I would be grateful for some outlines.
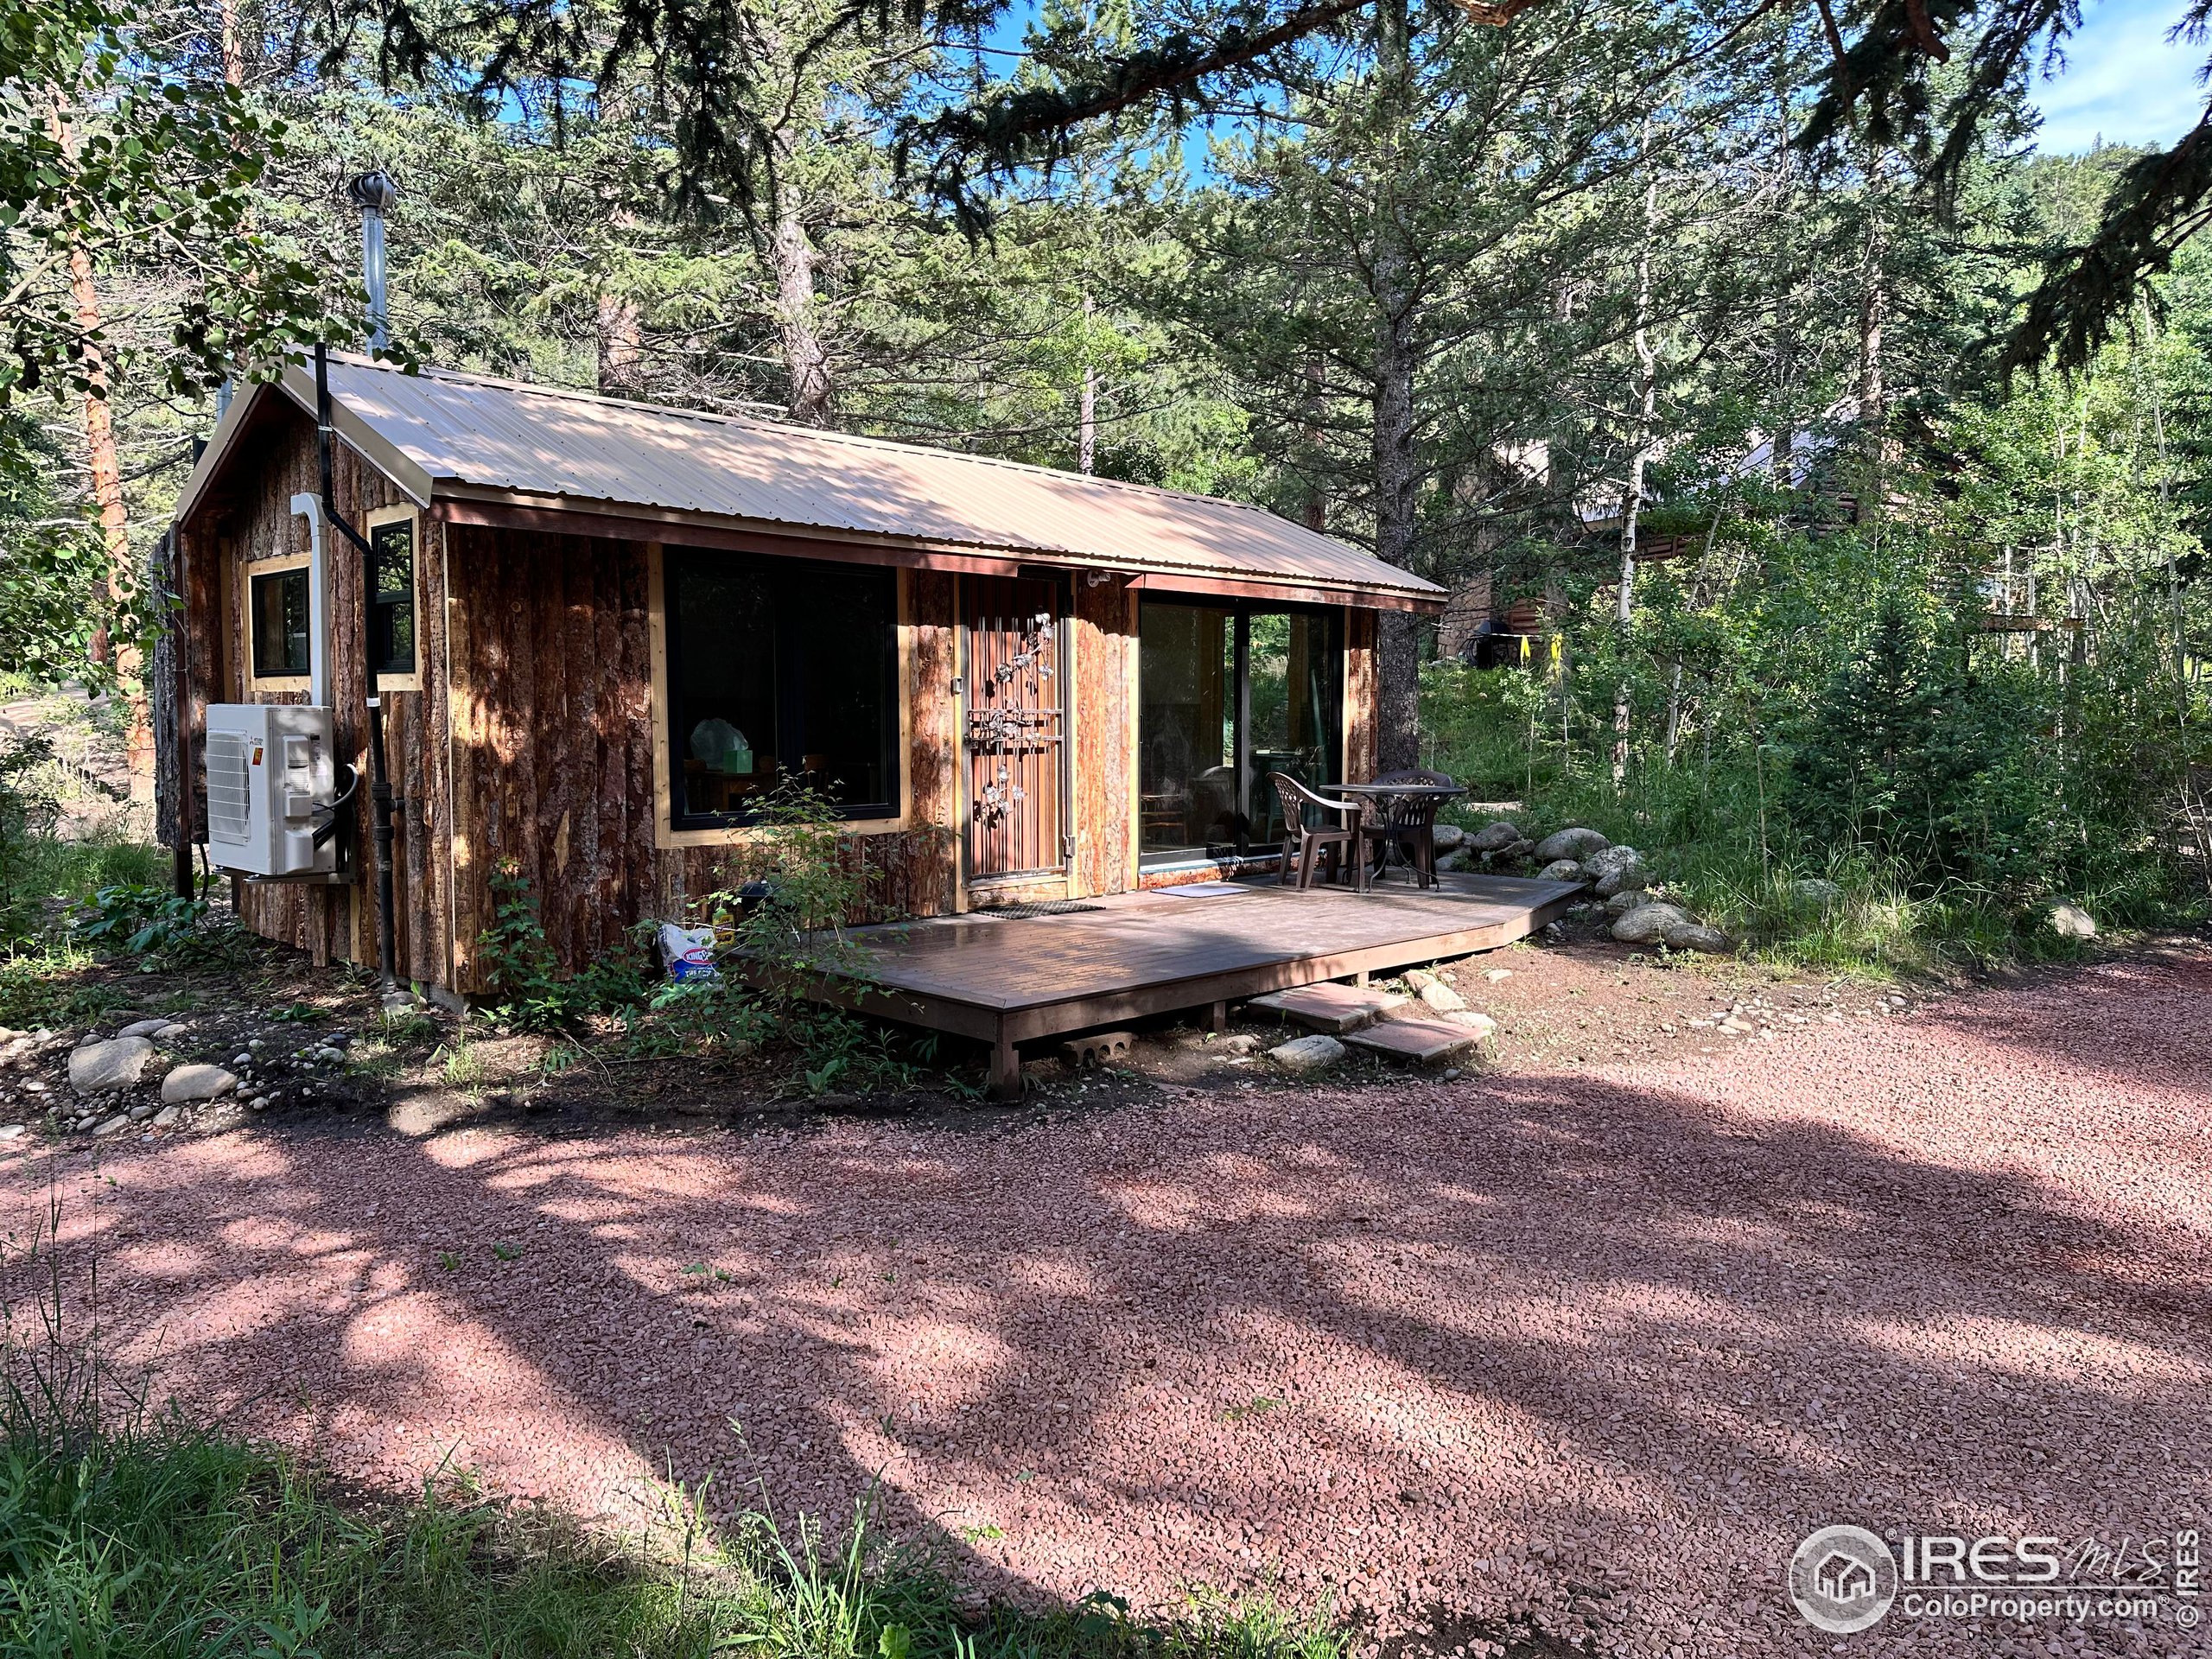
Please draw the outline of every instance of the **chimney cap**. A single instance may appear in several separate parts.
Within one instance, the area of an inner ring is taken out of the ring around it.
[[[396,183],[382,170],[371,170],[350,180],[347,194],[353,204],[365,213],[388,213],[397,203],[399,194]]]

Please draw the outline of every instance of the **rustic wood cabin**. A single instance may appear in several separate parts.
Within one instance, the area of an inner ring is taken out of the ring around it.
[[[548,940],[572,967],[618,944],[639,918],[681,916],[688,898],[725,887],[763,796],[799,780],[838,802],[876,915],[929,915],[1116,893],[1265,867],[1282,833],[1269,772],[1326,785],[1373,775],[1376,613],[1440,607],[1442,590],[1317,532],[1241,504],[942,450],[435,371],[411,376],[366,359],[331,360],[335,507],[371,541],[376,577],[365,609],[363,559],[330,558],[327,657],[340,758],[361,759],[364,661],[377,657],[398,826],[395,945],[400,972],[426,991],[484,991],[476,941],[492,917],[491,873],[512,859],[537,894]],[[234,400],[181,494],[174,531],[183,614],[177,659],[177,775],[195,779],[208,703],[307,700],[311,650],[308,502],[318,489],[314,379],[297,369]],[[238,912],[256,931],[329,959],[376,960],[375,906],[361,882],[237,882]],[[370,861],[357,821],[353,868]]]

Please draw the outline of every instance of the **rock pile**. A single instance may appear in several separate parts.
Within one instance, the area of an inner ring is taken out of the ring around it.
[[[1440,868],[1480,868],[1531,874],[1541,880],[1585,882],[1604,904],[1612,938],[1627,944],[1660,944],[1671,950],[1721,953],[1732,948],[1726,935],[1696,918],[1678,903],[1660,897],[1642,855],[1631,846],[1613,843],[1599,831],[1585,826],[1568,826],[1536,840],[1513,821],[1496,820],[1467,835],[1452,858],[1439,860]]]
[[[343,1094],[351,1037],[339,1031],[287,1051],[275,1025],[263,1027],[263,1016],[250,1012],[244,1016],[187,1023],[127,1013],[119,1029],[19,1032],[0,1026],[0,1143],[20,1139],[42,1117],[54,1132],[105,1137],[128,1130],[155,1130],[236,1120],[240,1108],[257,1112],[289,1101],[306,1103]],[[235,1044],[238,1051],[224,1065],[217,1057]],[[264,1028],[270,1035],[244,1035]]]

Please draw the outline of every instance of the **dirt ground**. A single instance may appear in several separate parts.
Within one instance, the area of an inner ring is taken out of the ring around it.
[[[1271,1594],[1358,1620],[1398,1651],[1756,1655],[1830,1651],[1783,1593],[1789,1551],[1815,1527],[2142,1539],[2201,1522],[2212,1495],[2210,950],[2183,941],[2011,982],[1879,990],[1716,963],[1662,963],[1592,943],[1518,947],[1453,965],[1453,982],[1501,1026],[1494,1058],[1456,1079],[1349,1067],[1316,1085],[1279,1080],[1258,1053],[1271,1027],[1150,1032],[1128,1073],[1075,1075],[1046,1063],[1020,1107],[988,1107],[935,1089],[899,1100],[783,1100],[766,1071],[704,1077],[676,1063],[537,1071],[535,1039],[484,1039],[454,1088],[449,1030],[369,1054],[366,989],[264,953],[243,983],[125,976],[130,1010],[179,1018],[178,1059],[261,1042],[253,1095],[169,1130],[53,1135],[16,1073],[0,1109],[35,1127],[0,1148],[0,1200],[17,1239],[56,1201],[79,1289],[96,1252],[105,1340],[193,1408],[308,1449],[345,1477],[403,1489],[450,1459],[492,1486],[638,1524],[671,1474],[730,1506],[840,1517],[872,1489],[895,1532],[934,1540],[978,1593],[1072,1598],[1102,1587],[1158,1609],[1197,1589]],[[1867,1654],[2199,1652],[2167,1622],[1891,1618],[1847,1644]]]

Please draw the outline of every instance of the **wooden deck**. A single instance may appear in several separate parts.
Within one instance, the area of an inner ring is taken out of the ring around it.
[[[1267,882],[1226,884],[1236,890],[1200,894],[1168,888],[1084,901],[1084,908],[1036,917],[1003,918],[986,912],[864,930],[857,936],[872,953],[874,983],[824,981],[817,995],[878,1016],[991,1044],[993,1092],[1019,1092],[1019,1044],[1186,1008],[1212,1007],[1219,1015],[1228,1002],[1308,983],[1383,972],[1492,949],[1527,936],[1562,914],[1581,890],[1578,884],[1454,874],[1427,892],[1393,883],[1364,895],[1338,887],[1298,892]]]

